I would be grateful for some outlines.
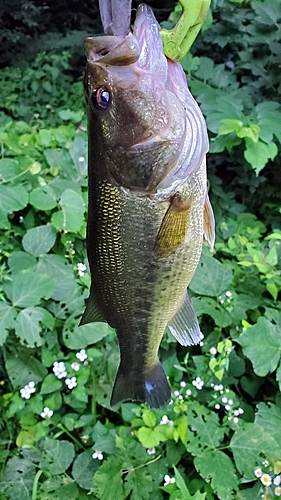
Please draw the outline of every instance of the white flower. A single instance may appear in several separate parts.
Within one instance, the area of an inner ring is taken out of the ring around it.
[[[178,398],[180,399],[178,400],[183,400],[183,396],[181,395],[180,394]]]
[[[45,417],[51,418],[53,414],[53,411],[47,407],[45,407],[41,413],[42,414],[40,414],[42,418],[47,418]]]
[[[32,393],[33,393],[36,391],[35,384],[33,381],[31,381],[21,389],[20,388],[20,393],[21,397],[25,399],[29,399]]]
[[[187,389],[186,392],[186,396],[191,396],[192,395],[192,391],[189,389]]]
[[[72,378],[67,378],[65,381],[65,383],[70,390],[77,386],[77,381],[76,377],[70,377]]]
[[[281,482],[281,476],[279,475],[275,477],[273,481],[274,485],[279,486]]]
[[[214,390],[217,391],[222,391],[223,389],[223,385],[222,384],[216,385],[218,384],[214,385]]]
[[[260,478],[261,477],[263,473],[261,468],[255,468],[254,473],[257,478]]]
[[[212,346],[214,347],[211,347],[209,351],[211,355],[216,355],[217,354],[217,350],[216,347]]]
[[[245,411],[241,408],[238,409],[239,414],[243,414],[244,412]]]
[[[77,264],[78,275],[82,277],[84,276],[86,270],[86,266],[84,264],[80,262],[80,263]]]
[[[222,398],[222,403],[226,404],[228,401],[229,400],[225,397]]]
[[[178,390],[175,390],[174,392],[174,396],[178,397],[180,394]]]
[[[234,410],[234,415],[236,416],[240,415],[240,414],[239,410]]]
[[[272,479],[270,475],[265,473],[263,473],[260,479],[262,483],[266,486],[270,486],[272,482]]]
[[[232,296],[232,292],[228,291],[226,291],[225,294],[228,298],[231,298]]]
[[[151,449],[147,449],[147,454],[152,455],[156,453],[156,452],[155,448],[149,448]]]
[[[169,484],[175,483],[176,479],[175,481],[175,478],[171,478],[169,475],[165,475],[164,478],[164,486],[167,486]]]
[[[281,489],[278,485],[274,490],[275,496],[281,496]]]
[[[59,362],[55,361],[53,365],[53,371],[55,375],[58,379],[61,379],[67,376],[67,374],[64,362]]]
[[[220,408],[220,404],[216,404],[215,407],[215,409],[219,410]]]
[[[103,460],[103,455],[101,451],[97,450],[96,449],[92,455],[93,460],[94,459]]]
[[[185,388],[186,386],[186,382],[185,381],[181,381],[180,383],[180,387]]]
[[[173,426],[173,421],[168,419],[167,415],[164,415],[161,420],[160,423],[160,425],[165,425],[167,424],[169,426]]]
[[[78,362],[74,362],[71,364],[71,368],[75,371],[79,371],[80,367],[80,364]]]
[[[77,354],[76,352],[76,357],[82,362],[86,360],[87,358],[87,353],[86,355],[85,349],[81,349]]]
[[[85,158],[82,156],[80,156],[78,160],[80,163],[81,161],[81,163],[85,161]]]
[[[201,348],[203,345],[204,347],[204,342],[202,341],[201,340],[199,344]]]
[[[192,381],[192,385],[193,385],[199,390],[201,390],[204,385],[204,381],[198,376],[197,378],[196,376],[196,379]]]
[[[229,399],[228,402],[229,405],[233,405],[233,400],[231,399]]]
[[[226,406],[225,404],[225,409],[226,411],[230,411],[231,410],[231,406],[227,404]]]
[[[237,424],[238,424],[239,420],[238,417],[234,417],[233,420],[234,423]]]

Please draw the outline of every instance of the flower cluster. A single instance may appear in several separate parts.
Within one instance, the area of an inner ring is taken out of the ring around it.
[[[152,455],[156,453],[156,452],[155,448],[149,448],[151,449],[147,449],[147,453],[148,455]]]
[[[160,425],[165,425],[167,424],[169,426],[173,426],[174,422],[173,421],[168,419],[167,415],[164,415],[161,420],[160,423]]]
[[[55,361],[53,365],[53,371],[56,377],[59,379],[65,378],[67,375],[66,368],[64,362],[60,361],[60,362]]]
[[[76,353],[77,360],[78,359],[82,362],[83,362],[87,359],[87,355],[85,349],[81,349],[78,353]]]
[[[92,455],[93,460],[94,459],[103,460],[103,455],[101,451],[97,450],[96,449]]]
[[[168,476],[170,475],[165,475],[164,478],[164,486],[167,486],[168,484],[172,484],[176,482],[175,478]]]
[[[281,480],[281,475],[278,475],[273,478],[270,474],[266,473],[264,473],[262,469],[259,467],[254,470],[254,472],[255,476],[259,479],[264,486],[268,487],[272,485],[272,484],[275,486],[274,491],[275,496],[281,496],[281,486],[280,488]]]
[[[80,277],[83,277],[85,273],[86,269],[86,266],[82,263],[81,262],[77,264],[77,268],[78,274]]]
[[[70,378],[68,378],[65,380],[65,384],[66,384],[69,390],[70,390],[77,386],[77,380],[75,376],[74,376]]]
[[[237,405],[231,397],[229,397],[230,391],[228,388],[224,389],[223,384],[210,384],[215,391],[214,398],[216,402],[215,407],[216,410],[224,409],[224,411],[228,413],[228,420],[233,422],[238,425],[239,419],[238,417],[244,413],[244,411],[240,406],[238,409],[234,409],[233,406]]]
[[[51,418],[53,414],[53,412],[50,408],[46,407],[45,407],[41,413],[42,414],[40,414],[42,418]]]
[[[34,393],[36,389],[35,387],[35,383],[32,381],[31,381],[21,389],[20,388],[20,393],[21,397],[25,399],[29,399],[32,393]]]
[[[198,376],[192,381],[192,385],[198,390],[201,390],[202,389],[204,385],[204,381]]]

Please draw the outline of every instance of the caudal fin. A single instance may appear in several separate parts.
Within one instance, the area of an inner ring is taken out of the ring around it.
[[[167,405],[171,399],[171,391],[164,371],[159,361],[156,365],[148,369],[141,373],[137,373],[135,370],[128,371],[123,370],[121,365],[120,365],[116,378],[112,394],[111,401],[112,406],[120,402],[130,400],[147,403],[148,406],[155,409],[163,407]]]

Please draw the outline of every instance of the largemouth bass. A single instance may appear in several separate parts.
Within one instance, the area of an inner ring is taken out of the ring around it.
[[[204,234],[210,245],[214,244],[214,218],[207,191],[205,155],[209,147],[205,122],[200,110],[188,89],[185,75],[179,63],[172,62],[164,56],[159,26],[150,7],[142,4],[138,8],[133,32],[125,36],[104,36],[85,40],[87,63],[84,82],[88,108],[89,144],[89,202],[87,236],[87,246],[92,282],[90,296],[80,324],[105,319],[117,332],[121,358],[111,399],[112,405],[125,400],[145,401],[150,407],[159,408],[169,403],[171,395],[169,385],[158,358],[159,345],[167,325],[178,341],[185,346],[198,343],[202,337],[196,316],[186,291],[200,259]]]

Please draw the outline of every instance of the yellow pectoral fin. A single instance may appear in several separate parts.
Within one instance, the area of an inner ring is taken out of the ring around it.
[[[155,246],[155,250],[159,257],[167,257],[175,252],[178,248],[178,247],[184,243],[189,223],[190,212],[192,197],[186,202],[182,201],[179,195],[175,195],[172,199],[169,207],[165,214],[156,238]]]
[[[203,222],[203,226],[204,236],[206,240],[212,249],[213,249],[215,241],[215,221],[213,212],[211,204],[209,198],[208,193],[206,193],[205,203],[204,205]]]

